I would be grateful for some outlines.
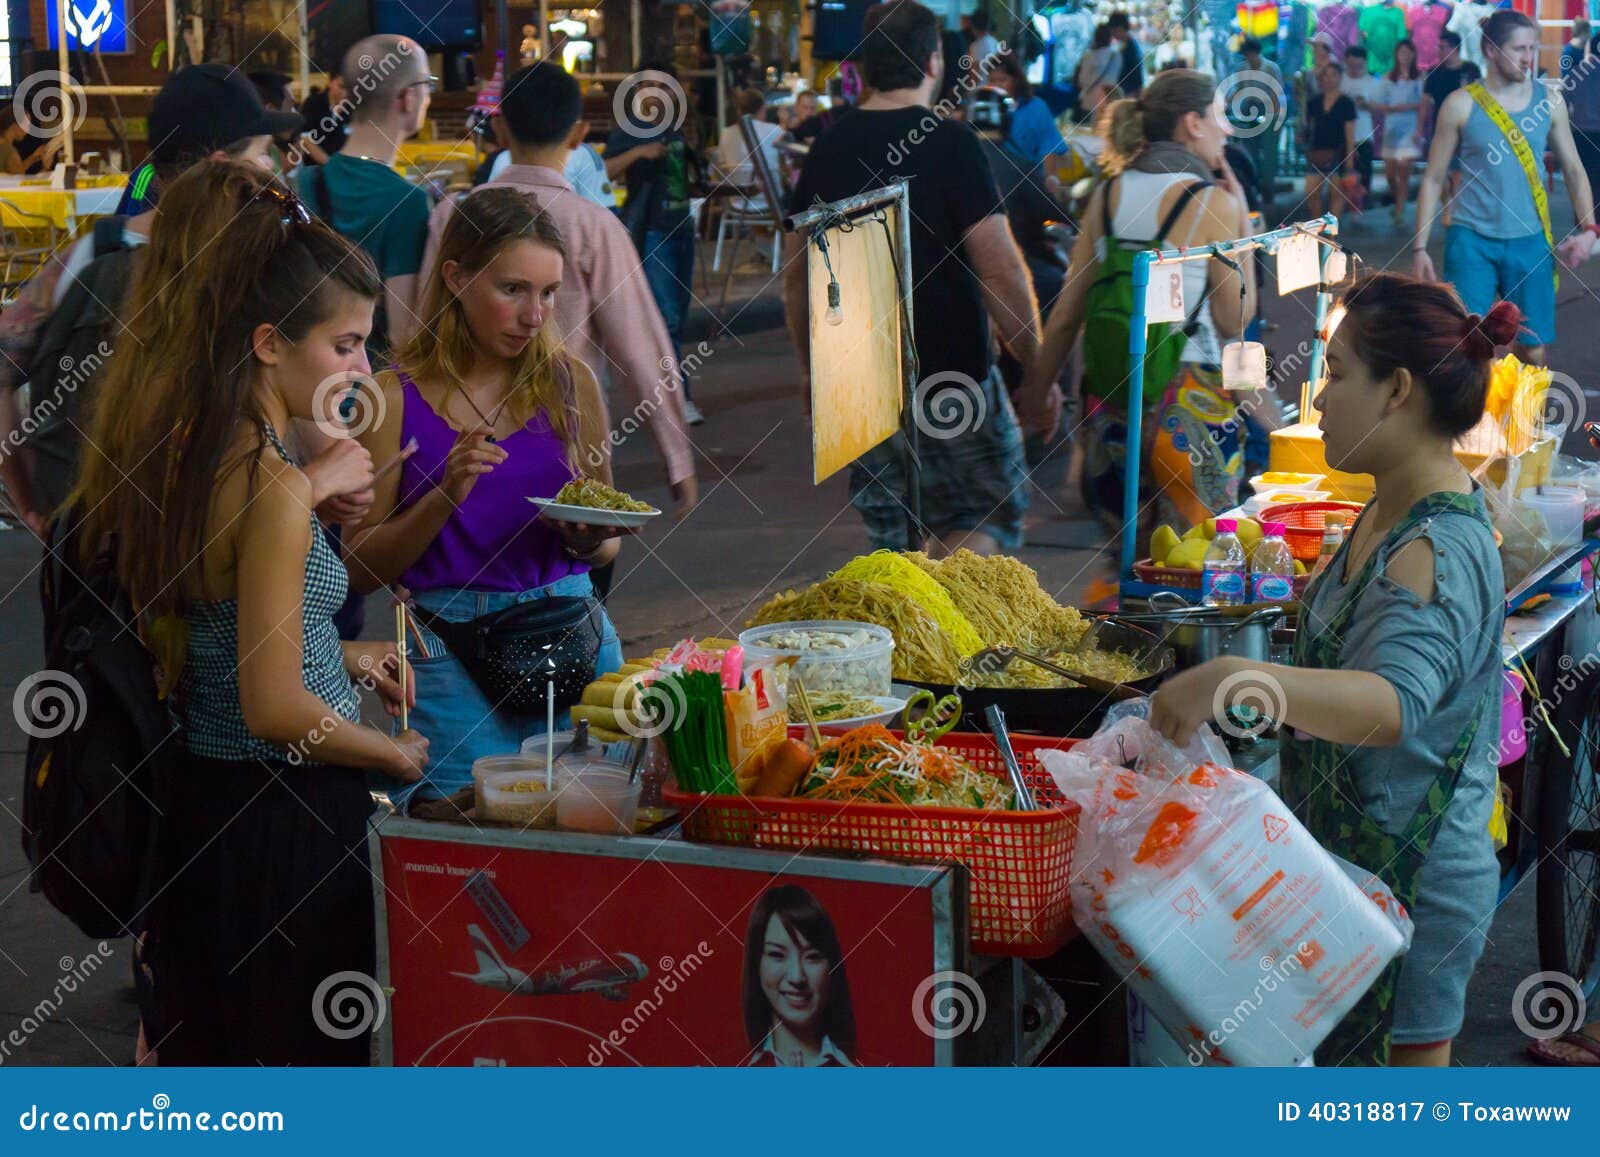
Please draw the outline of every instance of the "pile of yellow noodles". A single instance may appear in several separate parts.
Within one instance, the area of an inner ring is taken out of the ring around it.
[[[854,559],[833,573],[832,578],[876,583],[893,589],[920,606],[944,632],[960,655],[969,655],[981,649],[987,636],[968,619],[954,601],[948,590],[905,555],[881,549]]]
[[[997,675],[975,677],[961,669],[961,660],[986,646],[1007,645],[1038,653],[1066,667],[1112,681],[1129,682],[1149,673],[1130,655],[1096,649],[1080,653],[1074,650],[1089,625],[1076,609],[1058,604],[1040,586],[1035,572],[1019,560],[1003,556],[981,556],[963,549],[938,562],[921,553],[875,552],[852,560],[825,580],[799,593],[788,591],[762,606],[749,626],[800,620],[840,620],[872,623],[890,630],[896,639],[892,672],[896,678],[921,682],[1006,687],[1057,687],[1070,685],[1065,678],[1019,659]]]
[[[889,629],[895,638],[892,670],[895,678],[952,684],[960,678],[959,663],[961,657],[943,630],[921,606],[896,589],[877,583],[831,577],[799,593],[787,591],[764,604],[748,625],[755,626],[804,620],[839,620],[870,623]]]
[[[1076,609],[1059,605],[1041,588],[1034,570],[1015,558],[1004,556],[981,556],[963,548],[938,562],[919,552],[904,556],[933,577],[949,594],[954,604],[971,623],[988,645],[1010,645],[1044,653],[1075,646],[1088,626]]]

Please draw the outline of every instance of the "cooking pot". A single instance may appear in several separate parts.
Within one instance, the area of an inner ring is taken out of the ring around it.
[[[1266,606],[1243,615],[1227,608],[1190,606],[1178,597],[1159,592],[1151,597],[1151,611],[1117,614],[1114,620],[1147,629],[1175,650],[1179,668],[1195,667],[1220,656],[1229,655],[1264,662],[1270,661],[1273,629],[1286,615],[1286,608],[1276,605]]]

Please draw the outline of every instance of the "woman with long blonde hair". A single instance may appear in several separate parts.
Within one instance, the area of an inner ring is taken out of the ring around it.
[[[547,678],[558,679],[558,717],[595,673],[621,667],[621,642],[594,597],[589,572],[616,557],[618,531],[542,520],[528,497],[551,498],[578,474],[611,481],[606,417],[599,386],[588,366],[564,353],[552,317],[567,254],[560,233],[532,196],[511,187],[486,187],[462,199],[446,228],[423,302],[422,326],[379,379],[384,403],[362,438],[378,464],[408,453],[399,469],[380,479],[369,517],[350,543],[351,572],[363,590],[399,583],[413,597],[427,655],[415,658],[422,690],[412,717],[433,742],[436,759],[423,783],[396,795],[400,802],[444,796],[471,783],[471,765],[481,755],[514,752],[525,737],[545,731]]]
[[[319,384],[368,369],[363,346],[381,283],[365,255],[311,216],[292,194],[257,166],[215,159],[193,167],[164,190],[146,252],[122,313],[125,329],[99,389],[75,501],[85,557],[112,543],[119,578],[162,665],[182,751],[158,769],[165,867],[150,916],[160,1059],[167,1064],[365,1064],[366,1037],[335,1039],[319,1029],[312,996],[328,975],[373,969],[371,877],[366,865],[367,770],[414,780],[427,761],[428,742],[411,730],[395,737],[361,723],[356,678],[377,690],[393,713],[400,705],[395,644],[341,644],[331,618],[348,590],[346,572],[314,516],[312,484],[282,444],[291,418],[331,423]]]

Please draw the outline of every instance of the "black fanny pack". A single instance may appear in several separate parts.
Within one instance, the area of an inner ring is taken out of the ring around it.
[[[453,623],[427,611],[416,611],[417,618],[442,640],[453,656],[460,662],[497,710],[539,715],[547,712],[548,684],[555,683],[555,710],[561,713],[579,702],[584,688],[593,680],[601,642],[601,607],[593,598],[561,596],[527,601],[465,622]]]

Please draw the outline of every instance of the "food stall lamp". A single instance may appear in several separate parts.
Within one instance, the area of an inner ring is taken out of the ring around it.
[[[824,320],[828,325],[838,326],[843,323],[844,315],[841,306],[841,291],[837,280],[830,280],[827,289],[828,306],[824,314]]]

